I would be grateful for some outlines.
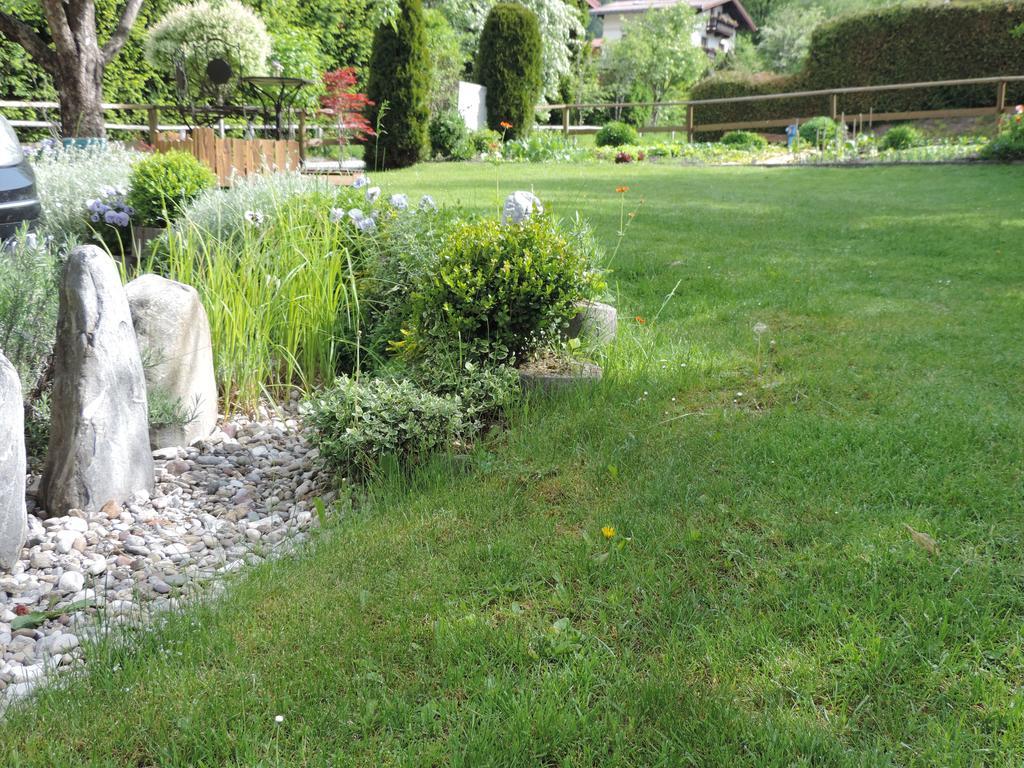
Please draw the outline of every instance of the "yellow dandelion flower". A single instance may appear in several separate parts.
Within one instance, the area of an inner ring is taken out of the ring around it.
[[[612,539],[616,534],[616,530],[613,526],[607,525],[601,528],[602,533],[606,539]]]

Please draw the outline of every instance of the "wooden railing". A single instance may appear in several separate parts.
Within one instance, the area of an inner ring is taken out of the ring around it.
[[[538,105],[537,111],[562,111],[562,129],[563,135],[597,133],[598,126],[571,126],[571,112],[575,110],[686,107],[686,123],[682,125],[653,125],[639,129],[641,133],[674,132],[685,132],[691,142],[696,133],[748,129],[760,129],[785,127],[794,121],[818,116],[820,112],[812,114],[794,114],[778,119],[709,123],[698,123],[698,109],[702,106],[770,101],[788,99],[829,97],[830,117],[835,120],[859,120],[870,124],[876,121],[905,121],[934,118],[980,117],[991,116],[998,120],[1012,108],[1007,105],[1007,87],[1009,83],[1024,82],[1024,74],[992,77],[889,84],[719,98],[661,102],[622,102]],[[845,114],[841,109],[840,97],[846,95],[958,86],[974,86],[987,84],[995,86],[994,106],[968,108],[882,112],[873,111]]]

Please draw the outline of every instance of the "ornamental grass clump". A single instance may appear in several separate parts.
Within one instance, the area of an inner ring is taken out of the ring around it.
[[[204,215],[193,219],[188,212],[171,231],[160,255],[166,276],[196,287],[209,317],[218,384],[228,408],[253,408],[264,393],[281,397],[282,391],[295,385],[305,390],[335,377],[337,359],[344,347],[358,364],[360,240],[368,237],[350,216],[339,217],[332,212],[351,208],[348,204],[361,197],[358,192],[316,189],[296,195],[264,198],[266,208],[246,210],[232,227],[220,226],[213,232],[203,227],[210,219],[204,203]]]

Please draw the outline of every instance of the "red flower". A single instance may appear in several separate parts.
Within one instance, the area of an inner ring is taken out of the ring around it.
[[[30,612],[29,607],[23,604],[17,604],[14,609],[14,613],[18,616],[22,616],[26,615]]]

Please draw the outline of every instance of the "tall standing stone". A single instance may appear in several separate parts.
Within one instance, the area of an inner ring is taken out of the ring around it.
[[[18,560],[27,532],[27,517],[25,501],[26,459],[24,436],[24,416],[21,386],[15,367],[0,353],[0,569],[8,569]]]
[[[51,403],[51,431],[47,459],[40,487],[44,509],[51,515],[64,515],[71,507],[95,512],[108,500],[122,501],[136,491],[153,489],[154,467],[148,439],[148,403],[143,368],[130,313],[128,301],[112,258],[95,246],[81,246],[73,250],[65,264],[61,287],[54,364],[54,382]]]
[[[146,361],[145,373],[147,389],[151,397],[158,392],[176,404],[188,423],[150,429],[153,448],[187,445],[210,434],[216,426],[218,403],[209,323],[205,310],[195,289],[190,286],[147,273],[125,286],[140,351]]]

